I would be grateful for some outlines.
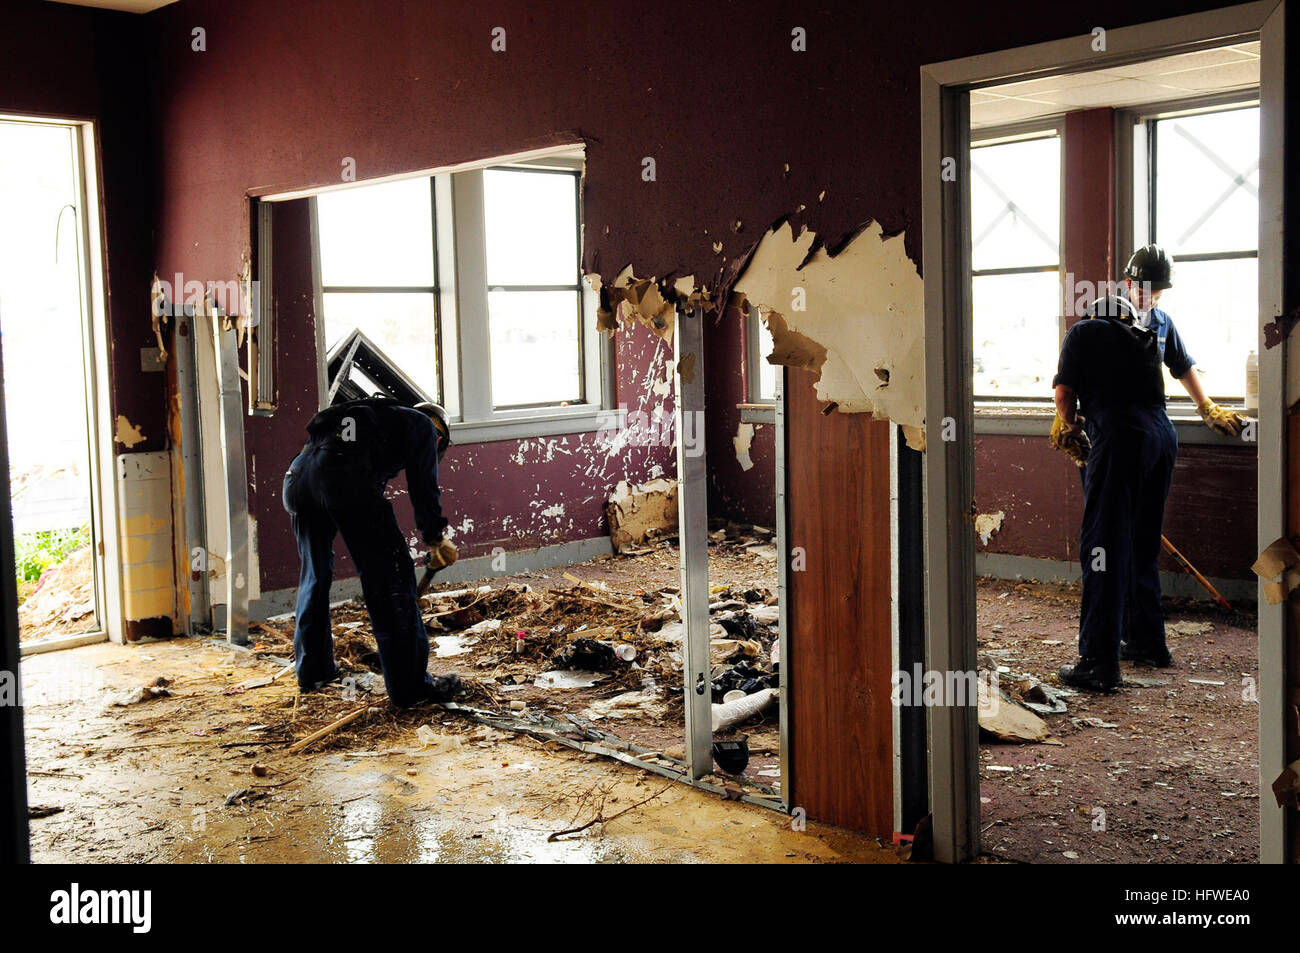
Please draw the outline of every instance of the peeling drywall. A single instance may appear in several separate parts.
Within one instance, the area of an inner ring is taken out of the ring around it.
[[[999,511],[992,513],[979,514],[975,517],[974,524],[975,532],[979,537],[981,545],[987,546],[992,535],[998,531],[1001,527],[1006,515],[1004,511]]]
[[[588,284],[601,295],[597,319],[597,330],[611,332],[634,323],[642,324],[668,343],[672,342],[675,322],[674,317],[678,303],[687,309],[701,308],[712,309],[713,301],[710,292],[705,287],[696,287],[695,277],[691,275],[678,278],[670,284],[662,283],[654,277],[637,278],[629,265],[609,284],[603,284],[598,273],[585,276]]]
[[[116,416],[116,428],[115,441],[130,449],[147,439],[138,425],[134,425],[123,415]]]
[[[903,234],[885,238],[879,224],[873,222],[833,257],[817,245],[816,234],[807,230],[797,236],[788,222],[764,235],[733,289],[757,309],[775,339],[771,362],[818,371],[817,398],[834,403],[839,412],[867,412],[905,426],[909,445],[919,446],[925,425],[923,283],[905,250]]]
[[[755,431],[754,424],[741,422],[738,426],[737,432],[733,440],[736,457],[743,471],[749,471],[754,465],[750,455],[750,451]]]

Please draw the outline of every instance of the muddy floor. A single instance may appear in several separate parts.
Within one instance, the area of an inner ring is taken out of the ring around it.
[[[23,662],[32,853],[37,862],[463,862],[529,861],[898,862],[895,851],[866,837],[811,823],[799,831],[784,814],[702,792],[608,760],[469,723],[431,706],[399,713],[382,708],[320,746],[293,755],[287,744],[325,723],[333,704],[319,696],[301,696],[287,679],[253,689],[238,686],[276,673],[274,664],[211,640],[179,640],[132,647],[103,644],[31,657]]]
[[[982,743],[980,758],[983,848],[1004,858],[1040,863],[1226,863],[1259,861],[1258,710],[1253,691],[1259,674],[1254,614],[1222,611],[1200,603],[1167,603],[1168,642],[1176,664],[1172,669],[1150,669],[1123,662],[1125,684],[1113,695],[1080,694],[1066,697],[1068,712],[1043,716],[1059,745]],[[978,626],[980,658],[1004,668],[1003,681],[1024,672],[1057,686],[1056,668],[1076,658],[1079,587],[984,579],[978,584]]]
[[[479,724],[432,705],[399,712],[366,691],[364,645],[354,645],[357,619],[343,605],[336,609],[336,641],[355,676],[351,684],[304,696],[274,658],[285,630],[272,623],[250,652],[213,640],[179,640],[135,646],[98,645],[31,657],[23,665],[33,860],[40,862],[416,862],[530,861],[665,862],[899,862],[900,851],[870,838],[814,823],[795,823],[782,813],[707,793],[618,762]],[[666,550],[491,581],[494,590],[526,586],[540,596],[580,590],[598,601],[616,602],[677,584],[676,553]],[[774,563],[764,553],[715,545],[711,588],[774,583]],[[501,689],[515,658],[484,662],[483,653],[432,659],[431,670],[458,669],[472,680],[492,679],[497,687],[472,691],[470,702],[514,700]],[[681,703],[631,730],[620,720],[619,730],[668,751],[680,738]],[[522,686],[516,698],[538,708],[576,709],[626,686],[613,684],[555,701],[553,693]],[[776,766],[776,732],[759,720],[747,728],[758,763]],[[367,710],[357,719],[297,754],[291,746],[361,707]]]

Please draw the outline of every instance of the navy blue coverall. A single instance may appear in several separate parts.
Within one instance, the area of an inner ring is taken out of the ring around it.
[[[1168,314],[1152,308],[1146,328],[1111,317],[1095,317],[1075,323],[1065,337],[1053,386],[1066,385],[1075,391],[1091,449],[1083,470],[1084,510],[1080,538],[1080,559],[1083,571],[1079,653],[1082,658],[1117,671],[1121,639],[1140,654],[1161,655],[1166,647],[1158,567],[1164,511],[1177,454],[1177,437],[1166,412],[1162,360],[1175,378],[1181,378],[1194,364]],[[1098,314],[1097,301],[1089,313]]]
[[[296,612],[295,660],[298,683],[306,691],[337,678],[329,613],[329,593],[332,580],[334,537],[340,532],[359,573],[363,594],[377,643],[389,699],[398,706],[412,705],[426,697],[431,682],[427,670],[429,643],[419,609],[413,560],[385,491],[388,481],[405,469],[417,527],[426,544],[433,545],[442,538],[447,522],[441,513],[438,480],[438,436],[432,421],[423,413],[390,400],[368,399],[330,406],[308,423],[309,442],[290,465],[283,482],[283,503],[291,518],[301,563]]]

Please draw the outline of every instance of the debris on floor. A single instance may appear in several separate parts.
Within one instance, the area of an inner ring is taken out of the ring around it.
[[[610,724],[620,739],[657,752],[683,745],[684,705],[681,683],[684,639],[676,550],[663,545],[634,556],[608,557],[580,567],[587,579],[568,571],[530,574],[428,593],[420,602],[432,649],[430,671],[436,675],[457,671],[466,682],[465,704],[515,719],[536,713]],[[720,740],[733,740],[745,731],[760,731],[776,721],[779,678],[775,568],[760,551],[770,545],[771,529],[720,523],[711,534],[710,641],[712,703],[730,713],[715,725]],[[313,705],[340,717],[363,700],[356,693],[382,692],[380,659],[363,603],[352,601],[332,607],[336,660],[344,680],[315,695]],[[387,741],[392,719],[385,705],[344,726],[339,741],[350,746],[365,737],[377,745]],[[279,617],[255,628],[256,648],[275,659],[292,655],[293,618]],[[767,788],[779,761],[779,748],[764,744],[742,780]],[[331,751],[330,738],[319,743]]]
[[[977,581],[977,624],[979,669],[995,673],[1002,693],[1043,720],[1057,744],[1010,744],[982,739],[980,755],[983,848],[999,858],[1060,864],[1068,851],[1088,863],[1247,863],[1258,860],[1259,788],[1258,771],[1258,710],[1246,689],[1258,678],[1256,618],[1244,603],[1226,611],[1203,600],[1165,600],[1166,632],[1174,658],[1173,668],[1153,669],[1122,662],[1120,690],[1107,696],[1061,686],[1056,669],[1077,657],[1080,591],[1079,585],[984,578]]]
[[[977,680],[979,697],[978,718],[980,730],[1000,741],[1028,743],[1060,744],[1051,734],[1045,721],[998,689],[994,680],[982,675]]]

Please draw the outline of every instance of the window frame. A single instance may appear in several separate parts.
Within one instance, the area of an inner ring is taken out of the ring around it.
[[[1114,246],[1116,250],[1113,279],[1122,285],[1124,268],[1137,246],[1137,233],[1141,228],[1147,236],[1145,243],[1155,241],[1155,191],[1154,186],[1156,152],[1138,144],[1140,129],[1144,137],[1149,136],[1152,125],[1159,120],[1260,106],[1260,91],[1258,86],[1200,96],[1182,97],[1116,111],[1117,178]],[[1167,408],[1171,418],[1199,418],[1189,396],[1180,390],[1167,394]],[[1206,253],[1178,256],[1178,260],[1191,262],[1248,258],[1259,259],[1258,238],[1253,252]],[[1144,184],[1139,195],[1134,176],[1139,147],[1146,152]],[[1239,409],[1245,406],[1244,396],[1228,398],[1210,395],[1224,405]],[[1138,204],[1145,206],[1140,220]]]
[[[769,397],[761,393],[761,375],[765,357],[762,352],[761,318],[757,307],[750,307],[744,314],[745,368],[745,403],[751,405],[775,405],[777,399],[775,393]]]
[[[439,249],[439,211],[437,197],[437,176],[429,176],[431,223],[431,242],[433,250],[433,282],[432,286],[416,285],[331,285],[324,282],[323,270],[318,273],[317,288],[323,309],[325,294],[412,294],[429,295],[433,298],[434,342],[436,393],[430,395],[432,400],[446,407],[447,393],[443,340],[444,308],[441,275],[443,265]],[[318,196],[312,196],[312,220],[317,223],[312,236],[314,254],[318,257],[320,248]],[[323,325],[325,315],[322,309],[321,320]],[[323,353],[320,360],[326,360]]]
[[[327,291],[433,293],[439,393],[435,398],[448,410],[454,442],[471,443],[591,432],[607,425],[615,394],[615,356],[613,336],[602,335],[596,328],[598,296],[589,286],[582,271],[584,157],[574,146],[566,146],[550,154],[489,160],[439,173],[422,172],[355,183],[350,189],[406,178],[423,178],[431,180],[435,267],[433,287],[332,286],[323,284],[319,264],[319,228],[315,197],[312,202],[313,250],[318,320],[318,345],[323,344],[324,295]],[[490,169],[507,169],[568,174],[576,176],[576,218],[578,254],[575,285],[555,286],[555,290],[579,291],[579,362],[582,397],[567,405],[547,404],[513,407],[494,407],[491,392],[491,351],[488,298],[491,288],[523,290],[524,286],[487,284],[483,173]],[[318,346],[318,361],[324,362],[324,350]],[[473,376],[464,373],[465,368],[475,368]]]
[[[1063,265],[1064,259],[1064,229],[1066,214],[1066,167],[1065,114],[970,130],[970,151],[983,147],[1053,137],[1059,141],[1058,231],[1057,236],[1058,260],[1055,269],[1058,275],[1057,288],[1058,313],[1057,320],[1057,345],[1058,353],[1067,330],[1065,309]],[[983,395],[977,392],[974,396],[976,415],[1015,413],[1023,409],[1052,405],[1052,397]],[[971,270],[969,276],[973,309],[975,279],[983,275],[1043,273],[1054,269],[1036,266],[1023,268]]]

